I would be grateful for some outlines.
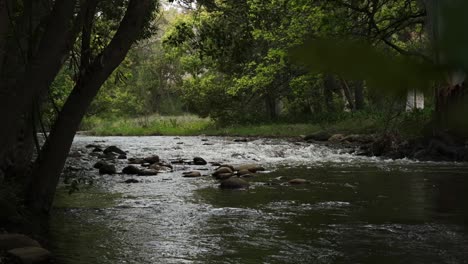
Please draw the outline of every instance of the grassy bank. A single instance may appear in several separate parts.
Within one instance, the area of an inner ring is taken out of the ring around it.
[[[160,135],[180,136],[201,135],[226,136],[253,136],[276,137],[292,137],[311,134],[316,132],[325,130],[331,133],[358,134],[363,134],[380,133],[386,131],[396,131],[406,137],[417,136],[430,118],[430,111],[424,111],[409,114],[405,113],[398,115],[385,114],[353,113],[348,113],[338,116],[329,117],[302,123],[295,123],[293,124],[284,122],[250,125],[219,126],[213,121],[207,118],[201,118],[193,115],[173,116],[164,116],[154,115],[145,117],[133,118],[89,118],[84,121],[82,128],[92,135],[107,136],[137,136]]]

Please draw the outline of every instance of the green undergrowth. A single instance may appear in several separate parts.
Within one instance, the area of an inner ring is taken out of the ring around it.
[[[82,127],[89,135],[108,136],[147,136],[152,135],[185,136],[205,135],[218,136],[252,136],[275,137],[294,137],[311,134],[321,131],[326,131],[330,133],[356,134],[393,133],[398,133],[405,137],[417,137],[422,133],[422,129],[430,120],[430,110],[425,110],[412,113],[370,113],[366,112],[344,113],[337,115],[327,115],[319,116],[304,122],[290,123],[285,120],[279,122],[251,124],[226,125],[222,126],[207,118],[201,118],[193,115],[173,116],[163,116],[155,115],[147,117],[131,118],[88,118]]]

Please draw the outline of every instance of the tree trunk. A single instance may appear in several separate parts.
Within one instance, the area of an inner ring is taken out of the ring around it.
[[[33,181],[30,188],[28,203],[32,210],[38,213],[47,213],[50,211],[59,177],[64,165],[75,134],[86,111],[101,86],[115,69],[124,59],[133,42],[135,42],[140,35],[146,20],[153,10],[151,9],[153,0],[130,0],[126,13],[115,35],[110,43],[104,50],[90,65],[80,77],[77,83],[63,107],[54,125],[35,165],[33,173]]]
[[[364,99],[364,82],[362,81],[355,81],[354,84],[354,90],[355,102],[355,106],[356,110],[363,110],[365,106]]]
[[[349,107],[350,110],[355,111],[355,107],[351,93],[350,87],[349,86],[345,79],[340,78],[340,79],[342,83],[342,88],[346,99],[348,103]]]
[[[6,50],[5,50],[9,27],[10,22],[8,16],[7,4],[7,0],[0,0],[0,80],[1,82],[2,78],[1,74],[3,73],[2,68],[3,70],[3,60],[5,53],[6,55]]]
[[[71,31],[70,31],[76,0],[57,0],[55,3],[36,55],[31,59],[26,68],[26,72],[18,82],[14,89],[9,89],[8,92],[2,95],[2,102],[0,102],[0,118],[3,124],[8,124],[9,128],[0,130],[0,160],[4,159],[7,152],[21,129],[21,125],[18,121],[22,115],[29,112],[38,96],[50,86],[63,63],[64,57],[68,50],[71,46],[69,42]],[[3,86],[2,89],[7,89]]]
[[[329,112],[334,112],[335,110],[333,102],[333,92],[337,90],[336,89],[338,85],[336,79],[331,75],[326,75],[324,79],[324,95],[326,110]]]

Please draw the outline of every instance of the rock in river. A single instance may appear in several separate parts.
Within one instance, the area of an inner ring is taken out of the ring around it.
[[[101,160],[97,162],[96,162],[93,167],[97,169],[100,169],[102,166],[107,165],[107,162]]]
[[[231,173],[232,175],[233,171],[231,168],[227,167],[222,167],[218,168],[214,173],[213,171],[213,174],[215,177],[220,174],[227,173]]]
[[[153,164],[159,162],[159,160],[160,160],[158,155],[154,155],[149,157],[144,158],[144,161],[148,163]]]
[[[52,258],[52,254],[47,250],[43,248],[39,247],[24,247],[20,248],[17,248],[7,251],[8,257],[13,258],[14,262],[13,263],[36,264],[43,264],[50,263],[50,262]]]
[[[183,177],[189,178],[200,177],[202,176],[200,172],[196,171],[192,171],[190,172],[185,172],[183,173]]]
[[[223,180],[219,186],[220,188],[225,189],[240,189],[247,188],[249,187],[249,183],[242,179],[234,177],[230,177],[229,179]]]
[[[102,166],[99,169],[99,174],[103,175],[104,174],[109,174],[111,175],[116,173],[116,169],[114,165],[110,164],[106,164]]]
[[[35,240],[25,235],[21,234],[1,234],[0,237],[0,251],[7,251],[11,249],[17,248],[28,247],[40,247],[40,244]]]
[[[137,174],[140,176],[153,176],[158,174],[158,171],[150,169],[144,169],[146,170],[142,170]]]
[[[122,173],[127,174],[131,174],[129,175],[135,174],[139,174],[141,170],[135,166],[131,165],[130,165],[126,167],[122,170]]]
[[[110,146],[108,147],[103,151],[105,154],[114,152],[112,153],[123,154],[127,154],[124,151],[119,148],[115,146]]]
[[[233,173],[219,173],[221,174],[217,174],[214,176],[216,179],[223,180],[227,179],[233,176]]]
[[[256,173],[258,171],[262,171],[266,170],[262,167],[256,164],[244,164],[246,165],[241,165],[234,168],[237,171],[244,171],[246,170],[252,173]]]
[[[139,181],[135,179],[128,179],[123,182],[127,183],[139,183]]]
[[[289,180],[288,183],[292,185],[295,185],[306,184],[310,182],[304,179],[297,178],[295,179]]]
[[[206,165],[207,163],[203,158],[199,157],[194,157],[193,162],[196,165]]]

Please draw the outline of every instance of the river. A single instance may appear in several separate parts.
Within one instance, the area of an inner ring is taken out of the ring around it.
[[[73,146],[74,151],[83,150],[89,144],[115,145],[128,152],[128,157],[141,157],[157,154],[162,160],[187,159],[200,156],[210,162],[233,164],[259,163],[268,170],[249,179],[251,186],[248,190],[220,190],[218,181],[209,176],[198,178],[182,178],[182,171],[198,169],[204,174],[209,175],[215,167],[209,166],[174,165],[174,172],[148,176],[111,175],[99,176],[95,169],[82,172],[95,179],[94,187],[71,195],[72,199],[89,199],[79,206],[61,206],[54,209],[51,224],[51,247],[60,262],[73,264],[86,263],[112,264],[119,263],[438,263],[468,263],[468,164],[458,163],[417,162],[406,160],[388,160],[357,156],[321,145],[277,139],[258,139],[247,142],[234,142],[234,138],[212,137],[100,137],[76,136]],[[70,162],[91,168],[95,160],[87,157],[87,153],[81,158]],[[294,177],[309,180],[310,184],[293,186],[286,182]],[[140,183],[128,184],[122,182],[130,178],[139,179]],[[118,160],[116,164],[119,170],[126,165],[126,160]],[[110,196],[112,201],[103,206],[99,200]]]

